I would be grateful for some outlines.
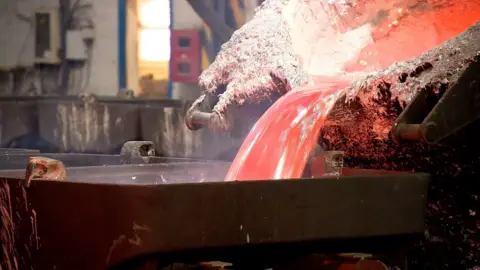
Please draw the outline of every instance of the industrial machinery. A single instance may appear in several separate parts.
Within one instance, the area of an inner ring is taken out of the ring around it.
[[[338,150],[345,151],[345,163],[351,167],[382,170],[426,172],[432,176],[432,183],[429,190],[428,227],[423,250],[432,249],[422,260],[427,260],[433,269],[468,269],[478,264],[480,245],[476,231],[479,223],[478,214],[478,200],[480,193],[478,182],[480,163],[478,138],[479,120],[478,100],[480,26],[479,22],[460,35],[422,55],[408,61],[397,63],[386,69],[353,84],[345,90],[345,95],[338,100],[330,113],[319,140],[320,146],[325,150]],[[215,121],[216,115],[211,113],[211,104],[215,104],[214,97],[207,97],[203,103],[191,108],[187,114],[186,123],[192,129],[199,129]],[[240,113],[234,121],[242,121]],[[435,236],[431,236],[429,232],[434,232]]]
[[[427,219],[427,203],[431,196],[428,189],[430,176],[426,173],[340,168],[342,152],[337,151],[328,158],[313,158],[305,173],[305,178],[275,181],[223,182],[229,162],[161,158],[155,156],[151,142],[128,142],[119,155],[46,154],[27,151],[5,152],[0,177],[0,194],[2,257],[0,261],[6,269],[125,269],[228,269],[386,269],[396,266],[405,269],[406,253],[413,244],[424,238]],[[375,100],[372,104],[383,106],[391,101],[388,90],[395,86],[408,88],[417,87],[419,91],[405,108],[391,113],[391,136],[403,146],[412,140],[419,141],[416,152],[410,151],[400,165],[407,163],[441,143],[462,145],[467,148],[468,160],[456,159],[457,166],[466,167],[479,162],[470,158],[476,156],[478,148],[473,136],[479,115],[477,110],[479,55],[473,44],[479,44],[478,25],[457,40],[427,55],[406,64],[408,69],[401,68],[382,73],[366,82],[381,90],[381,96],[365,92],[364,100]],[[187,115],[187,121],[197,129],[211,120],[211,114],[198,108]],[[441,159],[442,163],[430,162],[432,178],[438,177],[434,170],[442,171],[451,160]],[[356,156],[349,154],[348,165],[355,164],[351,157],[361,159],[363,151]],[[338,106],[345,110],[345,104],[341,98]],[[371,162],[370,167],[387,165]],[[440,53],[452,57],[439,57]]]
[[[400,265],[404,259],[403,250],[423,235],[428,181],[428,175],[420,173],[400,173],[358,170],[343,168],[341,177],[322,177],[314,175],[307,179],[291,181],[222,182],[230,163],[155,157],[152,142],[128,142],[119,155],[51,154],[22,151],[4,153],[0,183],[2,215],[1,235],[3,248],[2,261],[6,268],[16,265],[21,269],[28,267],[40,269],[161,269],[173,263],[182,263],[186,269],[200,269],[225,268],[226,264],[200,262],[223,261],[237,269],[276,269],[289,265],[293,269],[309,260],[308,254],[315,254],[313,262],[354,269],[387,269],[385,264]],[[51,177],[59,170],[63,170],[65,178]],[[28,166],[27,172],[20,167],[22,163]],[[26,179],[32,180],[29,185],[24,184]]]

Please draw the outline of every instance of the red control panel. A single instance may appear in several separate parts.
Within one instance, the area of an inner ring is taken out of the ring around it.
[[[197,83],[201,72],[201,43],[200,32],[197,30],[174,30],[171,34],[171,80],[174,82],[193,83]]]

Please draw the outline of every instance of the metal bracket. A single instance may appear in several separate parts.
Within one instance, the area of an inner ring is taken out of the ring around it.
[[[27,165],[25,177],[23,184],[25,188],[29,188],[33,180],[41,180],[64,181],[66,178],[66,170],[64,165],[62,161],[44,157],[30,157]]]
[[[344,165],[344,152],[340,151],[324,151],[317,153],[311,158],[310,170],[311,176],[315,177],[336,176],[341,176]]]
[[[228,113],[224,116],[228,117],[220,117],[220,115],[212,112],[213,107],[218,101],[218,96],[208,93],[195,101],[186,113],[185,118],[185,123],[190,130],[198,130],[204,127],[209,126],[223,126],[233,128],[234,124],[240,124],[235,122],[235,116],[238,109],[236,102],[228,105]],[[223,93],[227,88],[223,85],[217,89],[217,93]]]
[[[145,163],[149,163],[149,158],[155,156],[155,149],[152,141],[128,141],[122,146],[120,155],[122,164],[131,164],[135,160],[142,159]]]
[[[478,58],[460,74],[459,79],[448,87],[443,95],[439,99],[433,92],[425,91],[417,93],[412,102],[407,106],[394,123],[392,130],[393,139],[398,142],[405,140],[423,141],[432,144],[437,144],[449,137],[476,120],[480,117],[480,63]]]

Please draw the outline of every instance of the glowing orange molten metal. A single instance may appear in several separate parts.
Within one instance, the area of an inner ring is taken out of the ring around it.
[[[277,101],[259,120],[245,140],[230,168],[225,180],[258,180],[300,178],[302,174],[309,156],[316,143],[325,118],[344,88],[352,82],[352,76],[323,78],[314,76],[307,86],[293,90]],[[436,46],[461,33],[480,19],[480,0],[456,0],[409,0],[397,5],[388,0],[384,0],[383,3],[376,2],[374,6],[367,6],[363,9],[371,13],[372,8],[378,9],[388,1],[391,8],[388,12],[380,13],[382,20],[371,17],[365,21],[371,28],[370,34],[373,41],[362,48],[345,46],[339,46],[338,40],[355,40],[351,35],[347,38],[332,41],[330,45],[323,40],[322,46],[341,47],[345,55],[354,55],[343,63],[343,72],[362,71],[377,71],[385,68],[396,62],[407,60],[426,52]]]

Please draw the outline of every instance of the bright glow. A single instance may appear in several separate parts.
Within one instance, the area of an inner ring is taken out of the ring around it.
[[[169,61],[170,57],[170,33],[169,29],[143,29],[140,33],[140,56],[141,60],[148,61]]]
[[[139,13],[140,23],[143,28],[139,30],[139,55],[141,61],[156,62],[164,62],[170,60],[170,29],[169,31],[170,23],[170,9],[169,0],[140,0]]]
[[[142,0],[140,8],[140,21],[142,25],[147,28],[169,28],[170,24],[170,9],[169,0]]]

